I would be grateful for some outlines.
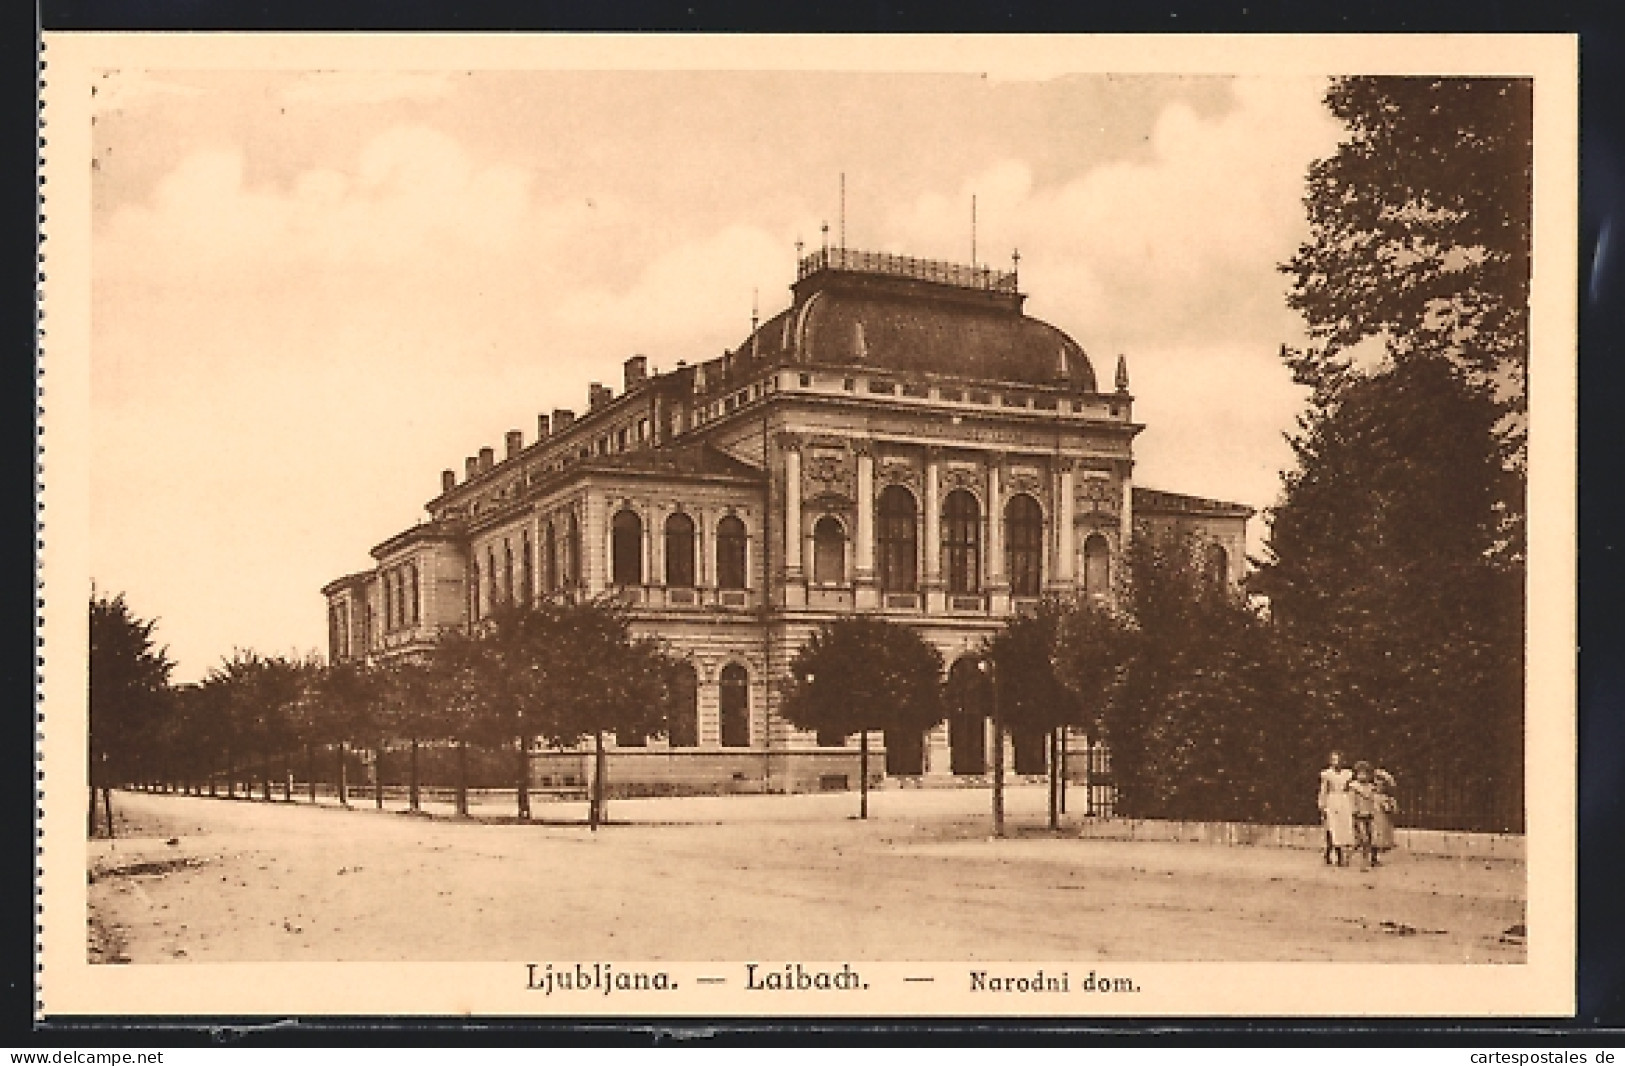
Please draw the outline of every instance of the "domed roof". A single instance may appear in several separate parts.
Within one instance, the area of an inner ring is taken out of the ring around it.
[[[764,323],[738,352],[742,355],[794,363],[868,367],[996,381],[1064,387],[1081,392],[1096,392],[1095,373],[1084,349],[1060,329],[1024,314],[1013,274],[923,260],[831,249],[804,259],[792,307]]]

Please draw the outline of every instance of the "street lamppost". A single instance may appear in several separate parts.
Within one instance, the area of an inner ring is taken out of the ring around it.
[[[978,669],[988,676],[991,698],[991,715],[993,726],[993,779],[992,812],[995,839],[1004,837],[1004,779],[1003,730],[999,704],[998,678],[996,664],[991,656],[985,654],[977,661]]]

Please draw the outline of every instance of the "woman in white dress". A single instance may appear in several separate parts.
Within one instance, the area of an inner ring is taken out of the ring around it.
[[[1325,831],[1324,862],[1331,865],[1335,853],[1337,866],[1346,865],[1346,849],[1354,845],[1353,810],[1348,788],[1353,776],[1353,772],[1344,766],[1341,752],[1334,751],[1330,753],[1329,766],[1320,772],[1317,802]]]

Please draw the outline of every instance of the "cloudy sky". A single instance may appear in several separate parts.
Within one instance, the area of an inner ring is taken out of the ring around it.
[[[420,518],[441,471],[519,427],[532,439],[536,412],[583,406],[589,380],[618,385],[621,359],[639,351],[661,368],[718,354],[747,335],[754,291],[764,318],[787,305],[797,239],[816,246],[822,222],[837,225],[839,178],[845,172],[847,245],[964,261],[970,257],[970,199],[977,196],[979,260],[1003,267],[1018,247],[1029,310],[1077,338],[1108,380],[1118,352],[1128,356],[1139,421],[1139,483],[1268,506],[1290,455],[1281,439],[1303,402],[1276,353],[1301,334],[1276,268],[1306,235],[1301,199],[1306,164],[1333,149],[1339,130],[1321,108],[1322,79],[1074,76],[1026,80],[971,75],[645,72],[265,73],[125,70],[98,75],[93,145],[92,566],[98,589],[125,592],[138,614],[157,617],[181,679],[198,678],[236,645],[277,653],[319,648],[326,637],[321,584],[369,564],[368,547]]]

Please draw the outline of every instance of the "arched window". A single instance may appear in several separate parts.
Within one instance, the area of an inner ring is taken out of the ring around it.
[[[470,564],[469,599],[470,616],[472,620],[477,622],[481,615],[480,592],[481,571],[477,558],[472,560]]]
[[[531,604],[534,593],[534,580],[532,547],[528,528],[522,534],[520,578],[520,602],[527,607]]]
[[[1042,512],[1036,500],[1022,492],[1012,497],[1005,509],[1007,569],[1013,595],[1024,597],[1038,596],[1041,592],[1043,529]]]
[[[1204,574],[1213,586],[1222,589],[1227,586],[1229,569],[1228,554],[1225,548],[1217,543],[1210,543],[1205,547],[1203,563]]]
[[[416,626],[421,622],[421,605],[419,575],[418,569],[415,563],[410,563],[408,567],[409,588],[408,592],[409,614],[409,621],[411,625]]]
[[[827,515],[818,519],[814,527],[813,576],[815,584],[826,585],[839,585],[845,583],[845,555],[846,537],[840,521],[832,516]]]
[[[917,586],[916,506],[912,492],[900,485],[890,485],[882,492],[878,503],[879,579],[884,591],[913,592]]]
[[[1110,591],[1110,551],[1105,537],[1097,533],[1089,536],[1084,543],[1084,591],[1091,596],[1104,596]]]
[[[629,509],[623,509],[614,516],[612,523],[612,580],[614,584],[624,586],[642,585],[642,521],[637,513]]]
[[[549,521],[544,528],[542,544],[542,575],[543,589],[549,593],[557,591],[559,584],[559,570],[557,556],[557,539],[553,523]]]
[[[717,524],[717,584],[720,589],[744,589],[746,585],[746,531],[743,523],[737,516],[727,515]]]
[[[487,595],[485,601],[485,607],[489,610],[494,611],[500,603],[499,574],[495,552],[493,546],[488,546],[486,571],[487,575]]]
[[[980,590],[980,511],[977,499],[970,492],[960,489],[948,494],[943,508],[942,544],[947,590],[950,594],[969,594]]]
[[[695,554],[694,549],[695,529],[693,521],[689,516],[681,512],[674,512],[666,519],[664,532],[665,582],[668,587],[691,588],[695,586]]]
[[[684,663],[675,667],[668,694],[667,711],[667,735],[670,747],[693,747],[697,745],[698,699],[698,680],[692,665]]]
[[[564,551],[563,582],[570,587],[577,588],[581,585],[581,543],[579,523],[575,511],[567,512]]]
[[[503,595],[503,603],[510,604],[515,603],[514,588],[514,556],[511,541],[504,539]]]
[[[721,745],[725,747],[749,747],[750,738],[748,675],[745,669],[738,664],[730,664],[722,670],[720,681],[720,721]]]
[[[394,627],[393,590],[393,572],[386,570],[383,574],[382,586],[383,612],[386,631],[392,631]]]

